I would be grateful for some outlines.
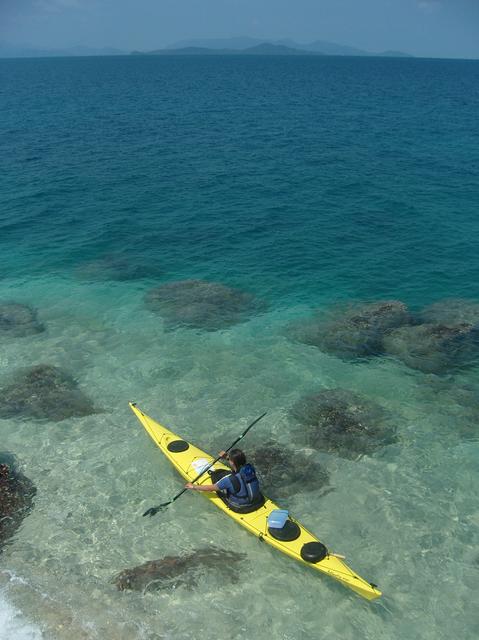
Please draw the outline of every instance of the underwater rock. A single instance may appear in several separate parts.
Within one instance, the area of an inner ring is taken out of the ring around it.
[[[27,305],[11,302],[0,304],[0,335],[6,335],[14,337],[23,337],[43,332],[45,329],[41,322],[38,320],[36,311]]]
[[[405,304],[399,301],[392,300],[344,306],[340,305],[326,312],[318,312],[315,317],[299,325],[295,331],[296,338],[307,344],[315,346],[328,353],[344,358],[366,357],[383,353],[383,338],[387,330],[411,323],[411,317]]]
[[[202,549],[188,554],[176,556],[168,556],[159,560],[149,561],[139,566],[129,569],[124,569],[112,580],[119,590],[153,591],[165,588],[175,588],[179,586],[195,586],[197,582],[196,577],[197,573],[202,570],[213,570],[217,573],[221,572],[222,579],[233,578],[237,575],[234,570],[234,565],[245,558],[244,554],[240,554],[230,551],[214,548]]]
[[[317,490],[322,489],[329,484],[329,475],[322,465],[310,456],[292,451],[286,447],[282,447],[272,441],[270,441],[257,447],[253,446],[248,448],[248,459],[253,462],[264,493],[273,499],[286,498],[300,491]]]
[[[384,338],[384,346],[387,353],[396,357],[409,367],[427,373],[443,374],[459,368],[468,366],[477,361],[479,354],[479,326],[464,323],[453,325],[427,323],[421,325],[402,327],[391,332]]]
[[[109,254],[99,258],[82,263],[77,267],[75,272],[78,277],[85,280],[106,281],[110,280],[117,281],[126,281],[145,278],[159,277],[163,274],[157,267],[144,259],[133,256],[126,257],[120,254]]]
[[[459,325],[464,324],[479,325],[479,302],[471,299],[452,299],[441,300],[422,309],[419,315],[422,322],[427,323],[451,325]]]
[[[356,457],[362,454],[369,454],[380,448],[395,441],[395,429],[387,421],[387,415],[382,407],[350,391],[339,389],[325,389],[316,394],[303,397],[294,406],[292,410],[293,417],[306,428],[306,435],[309,445],[319,450],[337,453],[344,457]]]
[[[252,294],[228,287],[219,283],[193,279],[180,281],[169,282],[151,290],[146,294],[145,301],[147,306],[150,310],[158,313],[170,324],[202,329],[208,331],[213,331],[226,328],[245,320],[248,315],[258,309],[257,302]]]
[[[28,478],[16,470],[14,456],[0,451],[0,552],[8,540],[12,537],[32,508],[33,506],[33,499],[36,493],[36,487]]]
[[[70,417],[90,415],[97,412],[92,403],[77,387],[76,381],[68,374],[57,367],[45,364],[41,364],[17,371],[11,383],[0,391],[0,418],[26,417],[59,421]]]

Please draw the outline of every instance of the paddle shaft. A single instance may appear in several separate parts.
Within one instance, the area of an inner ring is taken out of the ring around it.
[[[160,509],[165,507],[177,500],[182,495],[189,489],[185,488],[176,495],[168,502],[158,506],[149,509],[142,515],[155,515]],[[225,450],[225,454],[233,448],[248,432],[251,428],[265,416],[267,412],[264,412],[262,415],[255,419],[235,441]],[[193,483],[197,482],[214,464],[220,460],[224,456],[219,456],[206,466],[198,476],[191,481]]]
[[[225,450],[225,454],[227,454],[247,433],[256,423],[266,415],[266,412],[263,414],[252,423],[251,423],[245,431]],[[214,464],[220,460],[224,456],[219,456],[214,460],[195,478],[190,482],[193,484],[199,480]],[[171,501],[172,502],[179,498],[179,497],[188,490],[185,487],[181,492],[176,495]]]

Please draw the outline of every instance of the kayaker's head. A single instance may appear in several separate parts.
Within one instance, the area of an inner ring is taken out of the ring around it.
[[[233,471],[238,472],[246,463],[246,457],[243,451],[239,449],[232,449],[228,455],[228,461],[230,466]]]

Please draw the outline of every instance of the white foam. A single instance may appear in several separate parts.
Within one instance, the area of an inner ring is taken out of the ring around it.
[[[5,596],[5,591],[0,589],[0,640],[42,640],[44,637],[40,629],[26,621],[19,610],[9,603]]]

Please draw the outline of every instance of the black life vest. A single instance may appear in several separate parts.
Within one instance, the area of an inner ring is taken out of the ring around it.
[[[230,475],[230,480],[233,488],[233,492],[231,495],[232,501],[238,504],[253,504],[258,501],[261,497],[259,482],[253,465],[247,463],[235,474]]]

